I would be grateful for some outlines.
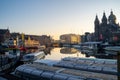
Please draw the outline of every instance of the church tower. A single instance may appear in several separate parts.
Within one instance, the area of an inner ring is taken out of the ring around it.
[[[102,19],[102,24],[107,24],[107,19],[104,11]]]
[[[95,33],[95,41],[98,41],[99,39],[99,35],[100,31],[99,33],[100,28],[100,24],[97,14],[94,22],[95,29],[94,27]]]
[[[100,24],[97,14],[94,22],[95,26],[99,25],[99,22]]]

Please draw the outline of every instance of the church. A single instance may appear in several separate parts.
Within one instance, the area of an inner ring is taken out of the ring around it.
[[[109,42],[116,41],[120,40],[119,38],[120,36],[120,28],[119,23],[116,23],[116,17],[113,13],[113,11],[111,11],[109,17],[107,18],[105,13],[104,11],[103,16],[101,20],[101,24],[100,22],[97,15],[96,16],[94,23],[94,29],[95,33],[94,31],[94,37],[95,41]]]

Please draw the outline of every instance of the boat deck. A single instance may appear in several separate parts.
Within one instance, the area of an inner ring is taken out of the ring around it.
[[[65,57],[67,58],[64,58],[59,62],[56,64],[54,64],[54,66],[61,67],[69,68],[73,69],[82,70],[96,72],[109,74],[116,75],[117,73],[117,61],[116,60],[106,59],[97,59],[83,58],[76,58],[72,57],[74,58],[69,57]]]
[[[26,65],[22,65],[17,68],[16,69],[24,72],[28,74],[30,74],[37,75],[37,76],[46,78],[52,80],[50,79],[55,80],[117,80],[117,76],[116,75],[108,74],[93,72],[86,71],[80,70],[70,69],[58,67],[44,65],[36,64],[24,64]]]

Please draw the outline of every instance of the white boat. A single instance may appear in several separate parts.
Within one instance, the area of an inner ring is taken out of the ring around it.
[[[43,51],[39,51],[41,52],[32,53],[24,55],[21,61],[26,62],[28,62],[31,61],[29,62],[34,61],[38,59],[43,59],[41,58],[45,57],[45,53]]]
[[[84,42],[86,43],[81,43],[81,47],[84,49],[88,49],[86,48],[90,49],[94,49],[99,47],[102,43],[100,42]]]
[[[40,60],[36,60],[32,63],[35,64],[39,64],[51,66],[55,66],[53,65],[59,62],[60,61],[54,60],[46,59],[42,59]]]
[[[5,52],[5,55],[10,58],[14,58],[18,57],[19,59],[20,55],[20,50],[10,50],[7,52]]]
[[[81,47],[79,44],[77,45],[73,45],[71,46],[77,49],[80,49]]]
[[[86,43],[81,43],[81,50],[84,51],[90,51],[91,52],[92,50],[93,53],[97,53],[98,51],[102,46],[101,47],[102,43],[100,42],[84,42]]]

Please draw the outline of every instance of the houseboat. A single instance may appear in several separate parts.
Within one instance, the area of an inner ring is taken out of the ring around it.
[[[19,60],[20,58],[20,51],[18,50],[13,49],[7,50],[9,49],[4,49],[2,50],[1,48],[0,55],[0,73],[4,73],[8,72],[8,69],[10,72],[10,68],[11,70],[13,66],[13,69]]]

